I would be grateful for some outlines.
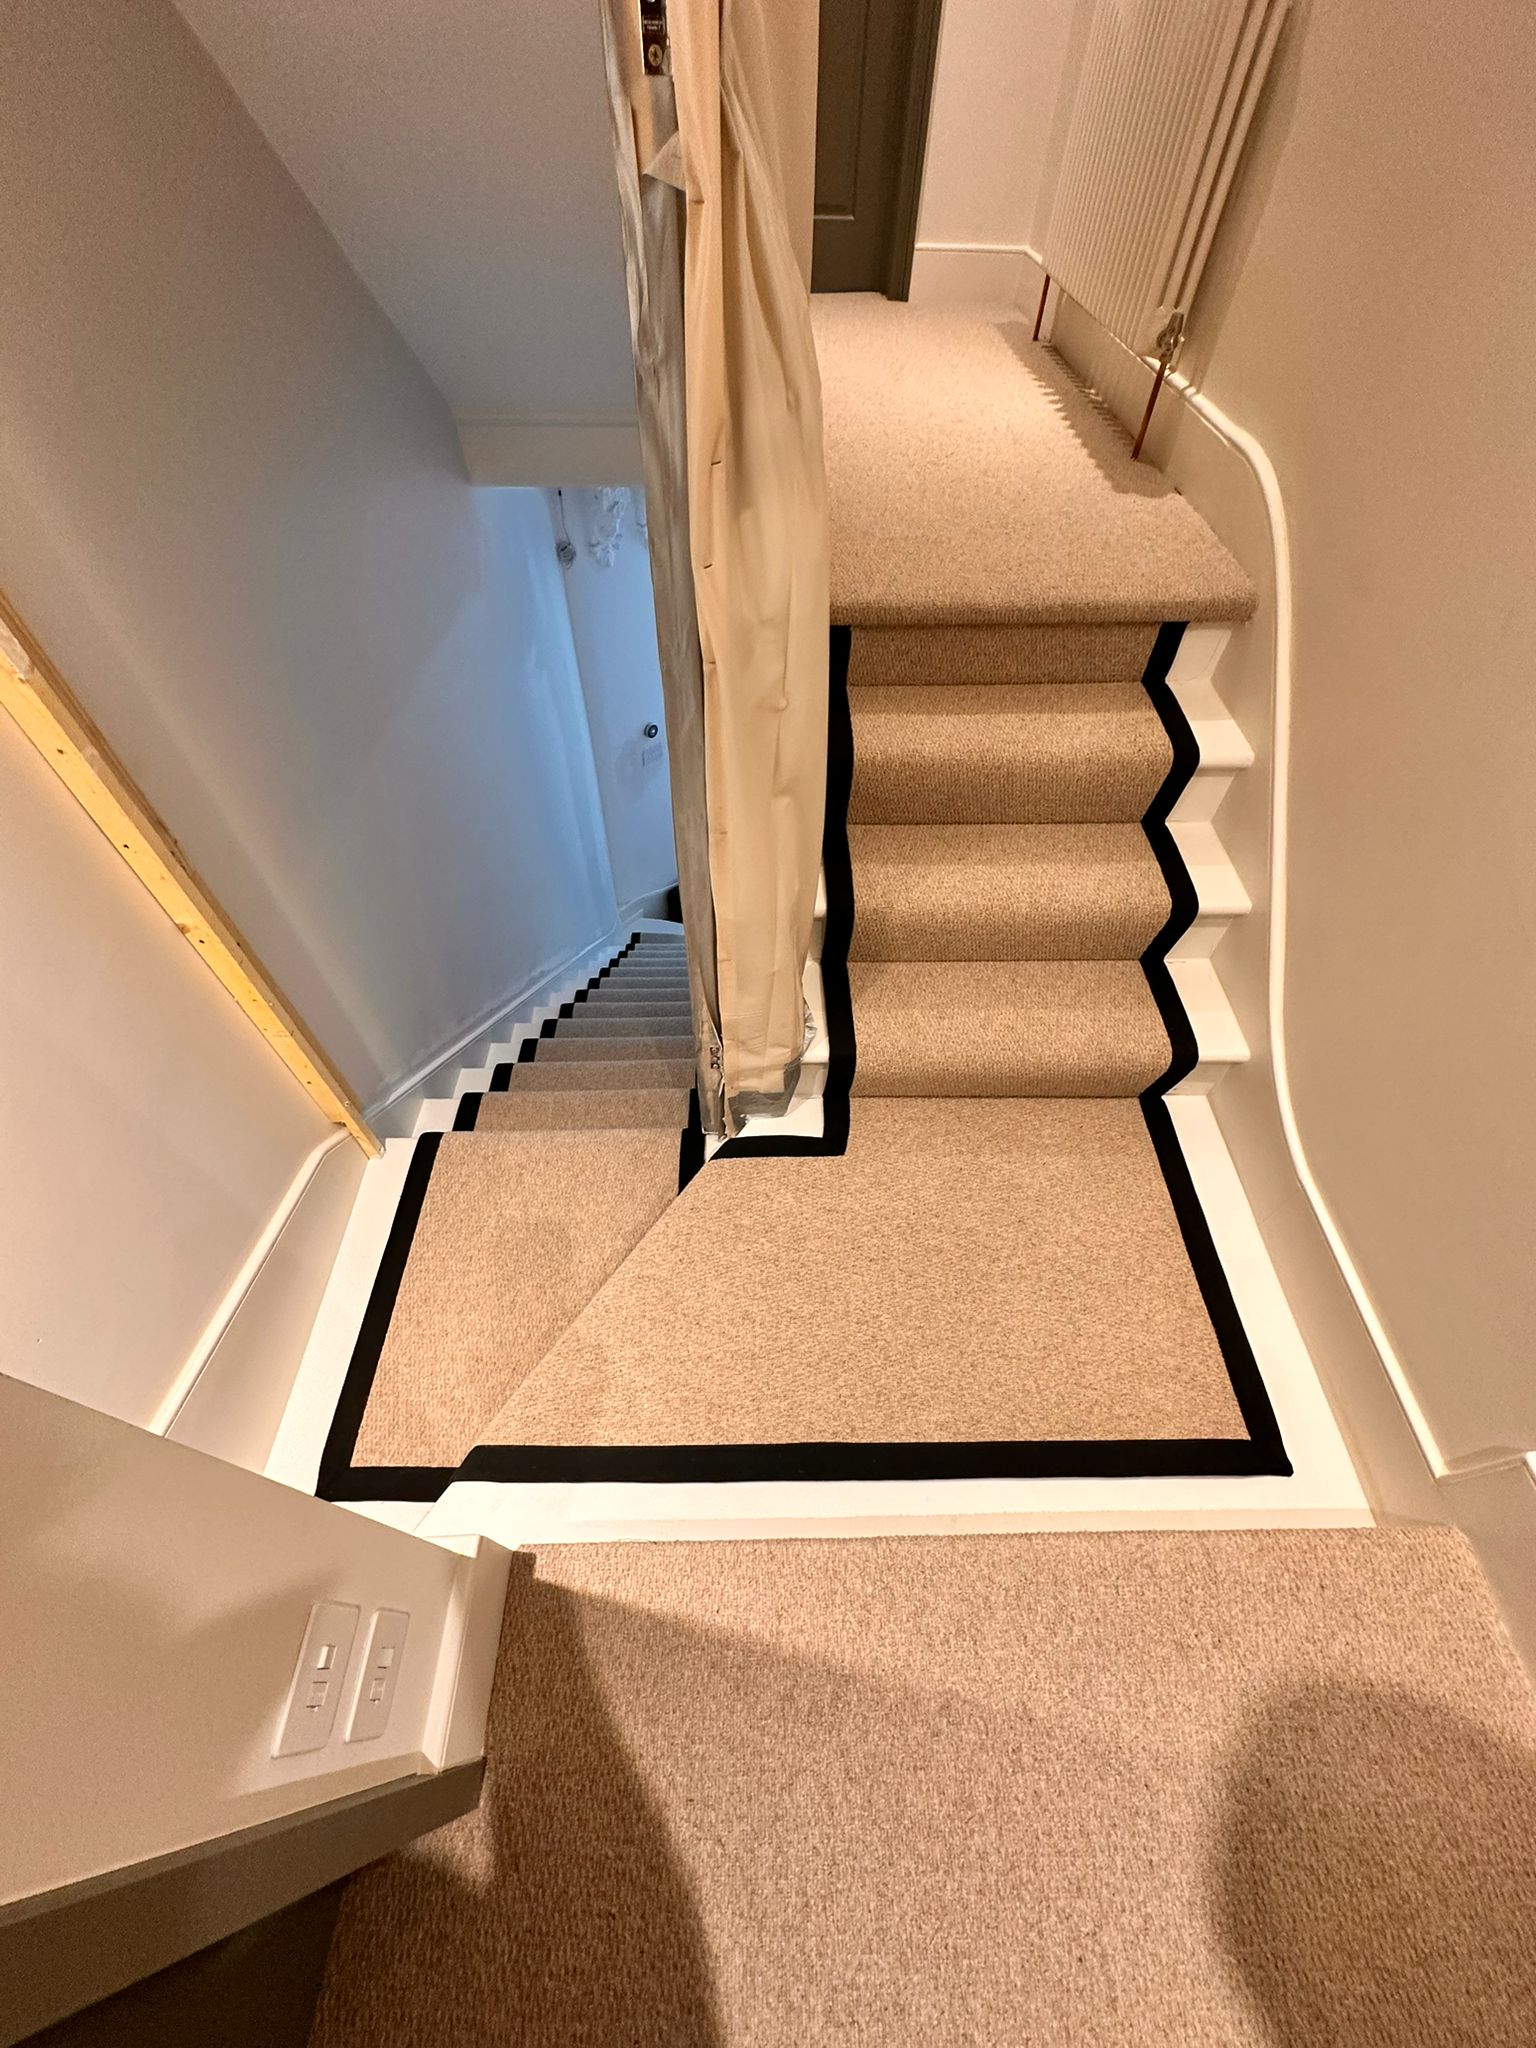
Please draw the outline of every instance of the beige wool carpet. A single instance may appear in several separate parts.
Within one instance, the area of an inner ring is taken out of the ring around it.
[[[454,1131],[419,1141],[394,1231],[404,1235],[403,1271],[386,1254],[322,1470],[322,1488],[340,1472],[348,1497],[391,1492],[390,1471],[453,1468],[479,1441],[500,1407],[674,1198],[678,1188],[681,1134],[688,1122],[694,1058],[681,946],[642,937],[587,987],[525,1058],[499,1071],[492,1091],[461,1103]],[[665,963],[664,994],[652,994],[652,961]]]
[[[1530,1697],[1464,1542],[1447,1530],[1051,1535],[1002,1538],[568,1547],[515,1556],[479,1810],[356,1877],[344,1898],[312,2048],[1174,2048],[1529,2048],[1536,2002],[1536,1723]]]
[[[355,1462],[372,1466],[452,1466],[478,1442],[500,1406],[674,1198],[679,1177],[676,1126],[671,1131],[640,1129],[448,1133],[443,1139],[357,1439]]]
[[[860,293],[813,296],[812,316],[822,380],[832,557],[832,617],[847,625],[1085,624],[1246,618],[1254,606],[1254,589],[1237,564],[1169,483],[1148,464],[1132,463],[1127,435],[1052,350],[1030,341],[1027,322],[971,307],[920,309]]]
[[[698,1174],[489,1422],[481,1442],[498,1446],[639,1446],[1037,1442],[1246,1438],[1246,1429],[1135,1102],[887,1101],[859,1098],[844,1157],[719,1157]]]

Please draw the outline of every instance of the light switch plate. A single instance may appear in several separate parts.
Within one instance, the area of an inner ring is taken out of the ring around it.
[[[371,1619],[344,1740],[352,1742],[374,1739],[384,1732],[394,1697],[408,1629],[409,1615],[401,1610],[381,1609]]]
[[[273,1754],[275,1758],[305,1753],[324,1747],[332,1734],[360,1615],[357,1605],[324,1601],[313,1605]]]

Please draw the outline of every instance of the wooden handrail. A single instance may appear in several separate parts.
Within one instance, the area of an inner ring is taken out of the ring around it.
[[[176,842],[8,600],[0,592],[0,702],[67,789],[329,1119],[345,1128],[369,1156],[383,1149],[350,1089],[185,857]]]

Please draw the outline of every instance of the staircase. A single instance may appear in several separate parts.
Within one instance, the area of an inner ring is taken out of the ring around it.
[[[354,1338],[319,1465],[317,1490],[328,1498],[371,1501],[436,1499],[514,1390],[667,1206],[701,1155],[701,1138],[689,1127],[694,1051],[686,962],[679,930],[640,932],[489,1075],[489,1086],[460,1088],[449,1131],[425,1130],[403,1147],[410,1159]]]
[[[1449,1529],[1363,1527],[1372,1520],[1220,1142],[1206,1094],[1246,1051],[1212,956],[1248,903],[1214,824],[1222,793],[1253,758],[1212,677],[1253,596],[1236,565],[1062,369],[1007,322],[849,300],[819,307],[834,535],[831,773],[818,964],[817,1115],[707,1150],[690,1122],[686,977],[677,935],[643,933],[518,1051],[460,1088],[450,1131],[419,1136],[333,1431],[327,1490],[388,1512],[413,1499],[423,1535],[495,1534],[515,1557],[480,1810],[350,1888],[315,2025],[314,2048],[413,2039],[671,2044],[1046,2043],[1404,2048],[1422,2042],[1525,2043],[1536,1998],[1536,1710],[1465,1540]]]
[[[818,303],[834,545],[831,763],[824,896],[808,990],[821,1012],[807,1073],[826,1094],[815,1119],[728,1143],[709,1164],[687,1114],[692,1048],[680,931],[644,932],[487,1077],[463,1076],[449,1130],[420,1135],[356,1337],[320,1474],[334,1498],[429,1503],[429,1532],[519,1534],[590,1518],[594,1530],[752,1518],[771,1497],[780,1527],[832,1515],[1164,1515],[1365,1521],[1367,1510],[1202,1098],[1246,1049],[1210,958],[1249,902],[1212,823],[1223,792],[1253,757],[1212,680],[1223,647],[1254,601],[1240,568],[1050,353],[975,311],[934,314],[855,298]]]

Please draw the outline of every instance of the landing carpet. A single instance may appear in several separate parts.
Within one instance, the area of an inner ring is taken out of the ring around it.
[[[832,618],[856,626],[1052,623],[1103,626],[1143,620],[1242,619],[1254,608],[1252,585],[1190,506],[1151,465],[1130,461],[1129,443],[1116,422],[1050,349],[1031,343],[1023,316],[995,317],[975,307],[922,309],[861,293],[813,297],[813,322],[821,367],[832,552]]]
[[[477,1479],[872,1477],[1276,1469],[1281,1458],[1262,1390],[1234,1378],[1219,1346],[1136,1102],[857,1100],[842,1157],[719,1156],[692,1181],[493,1419],[462,1474]]]
[[[1536,2001],[1536,1714],[1470,1555],[1448,1530],[1388,1530],[569,1547],[516,1556],[478,1811],[358,1876],[345,1894],[312,2048],[438,2043],[491,2048],[1431,2048],[1527,2048]]]

